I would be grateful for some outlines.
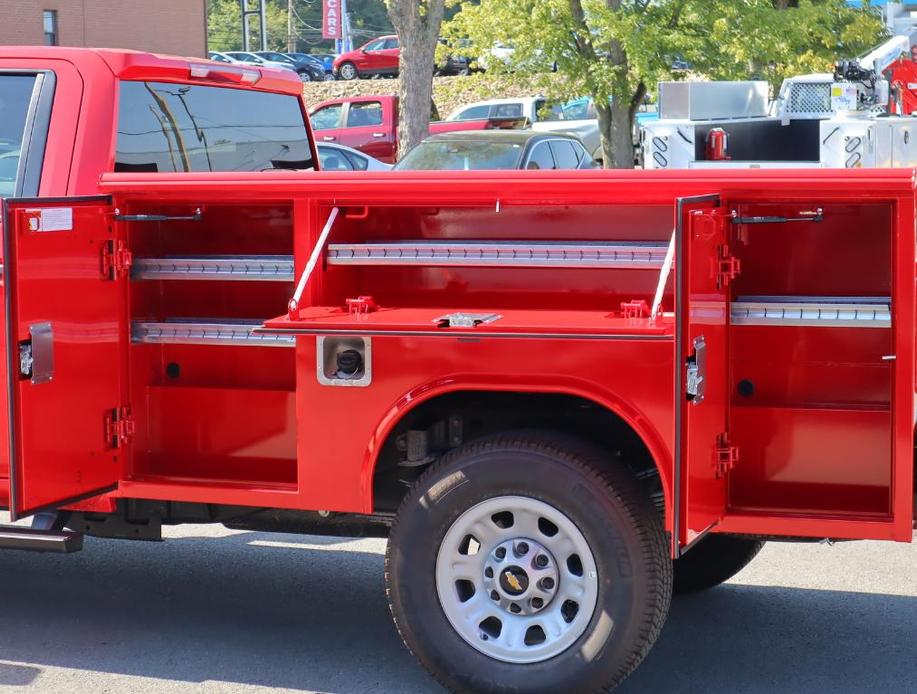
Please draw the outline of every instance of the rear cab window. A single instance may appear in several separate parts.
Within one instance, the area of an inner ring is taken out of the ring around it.
[[[49,72],[17,72],[0,72],[0,197],[27,196],[37,195],[53,96],[53,74]]]
[[[292,95],[223,87],[169,83],[122,81],[120,87],[118,130],[114,171],[122,172],[247,171],[278,169],[313,169],[313,162],[308,135],[299,99]]]

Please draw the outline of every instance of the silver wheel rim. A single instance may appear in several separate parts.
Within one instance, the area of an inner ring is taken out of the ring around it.
[[[565,514],[545,502],[522,496],[501,496],[482,502],[464,512],[447,531],[439,550],[436,562],[436,584],[439,601],[450,624],[467,643],[485,655],[504,662],[517,663],[540,662],[556,656],[571,646],[585,631],[595,611],[598,595],[598,574],[593,554],[583,534]]]
[[[301,81],[306,82],[307,82],[311,81],[311,77],[308,73],[302,72],[304,73],[300,73],[300,77]]]
[[[342,66],[340,72],[342,77],[347,80],[353,79],[356,73],[355,68],[351,65],[347,64]]]

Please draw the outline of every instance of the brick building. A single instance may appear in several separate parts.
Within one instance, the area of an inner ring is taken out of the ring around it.
[[[126,48],[186,56],[205,57],[207,50],[206,0],[3,0],[0,20],[0,45],[51,45]]]

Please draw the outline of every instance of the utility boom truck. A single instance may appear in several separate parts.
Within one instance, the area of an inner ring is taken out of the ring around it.
[[[645,169],[694,168],[788,168],[801,167],[862,168],[917,167],[917,117],[911,116],[917,107],[917,66],[909,55],[911,35],[893,37],[858,60],[840,61],[832,73],[795,76],[784,81],[775,100],[768,103],[766,82],[665,82],[659,84],[659,120],[646,124],[641,131],[640,155]]]
[[[714,587],[748,564],[766,540],[867,539],[910,542],[914,519],[915,182],[911,171],[498,172],[325,173],[314,170],[315,152],[296,75],[123,51],[0,48],[3,173],[3,457],[0,461],[0,502],[20,524],[2,527],[0,548],[68,552],[81,548],[83,536],[159,540],[163,524],[210,522],[266,531],[388,537],[385,577],[394,621],[409,648],[439,681],[455,691],[581,692],[611,689],[637,667],[659,634],[673,592]]]

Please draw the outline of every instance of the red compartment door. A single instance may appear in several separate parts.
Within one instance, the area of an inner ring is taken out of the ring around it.
[[[729,453],[728,426],[728,271],[727,221],[716,195],[679,199],[676,226],[676,305],[677,317],[676,340],[676,459],[675,494],[678,506],[676,510],[676,550],[680,553],[716,524],[724,515],[726,508],[725,459]]]
[[[3,209],[7,360],[6,379],[9,407],[10,509],[14,519],[113,489],[120,477],[130,421],[123,406],[127,350],[127,262],[116,235],[109,198],[6,200]]]

